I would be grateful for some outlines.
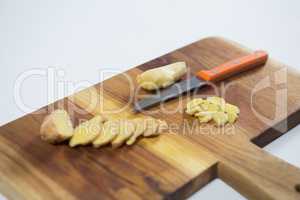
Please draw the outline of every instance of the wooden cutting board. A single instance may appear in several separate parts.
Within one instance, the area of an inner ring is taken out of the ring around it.
[[[300,75],[279,62],[269,59],[266,65],[227,80],[216,87],[204,87],[196,93],[200,96],[223,95],[227,101],[240,107],[241,111],[240,117],[234,126],[227,126],[223,129],[218,129],[212,126],[201,126],[194,124],[197,120],[186,115],[183,111],[186,102],[190,97],[186,94],[180,101],[176,99],[164,104],[165,113],[157,107],[143,114],[163,119],[172,125],[172,133],[166,133],[156,138],[142,139],[132,147],[124,147],[114,150],[109,147],[97,149],[90,147],[80,147],[72,149],[65,145],[51,145],[39,140],[39,129],[42,121],[46,114],[57,108],[64,108],[68,110],[75,124],[96,114],[101,114],[116,110],[115,114],[107,114],[108,117],[132,117],[130,99],[135,90],[130,84],[128,77],[134,81],[137,75],[148,69],[178,61],[186,61],[191,72],[215,66],[237,57],[248,54],[250,50],[230,41],[220,38],[206,38],[146,63],[55,103],[0,127],[0,192],[10,199],[160,199],[164,198],[175,199],[184,199],[216,178],[220,178],[246,197],[253,199],[300,199],[300,170],[293,166],[271,155],[259,148],[269,143],[300,122]],[[124,110],[118,109],[128,104]]]

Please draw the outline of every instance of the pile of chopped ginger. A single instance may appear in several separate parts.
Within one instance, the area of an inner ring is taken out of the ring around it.
[[[211,96],[213,97],[208,97],[205,99],[200,98],[196,98],[188,102],[186,106],[186,113],[190,115],[192,115],[198,118],[201,124],[202,123],[207,123],[213,120],[216,125],[219,126],[224,126],[227,122],[232,123],[234,123],[237,119],[240,112],[239,108],[236,106],[225,102],[223,98],[215,96]]]

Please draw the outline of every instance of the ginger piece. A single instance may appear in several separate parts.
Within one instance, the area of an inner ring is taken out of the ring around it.
[[[220,111],[220,106],[217,104],[212,103],[206,100],[202,100],[200,104],[199,104],[197,109],[194,110],[198,110],[194,113],[194,116],[198,117],[200,123],[205,123],[209,122],[212,118],[212,114],[216,112]]]
[[[196,112],[194,116],[199,117],[204,117],[210,115],[211,115],[215,112],[207,111],[201,111],[197,113]]]
[[[134,119],[133,122],[135,125],[135,130],[133,134],[131,136],[126,142],[127,145],[132,145],[136,140],[139,136],[143,135],[143,134],[147,127],[146,121],[142,118],[136,118],[138,119]]]
[[[207,105],[207,111],[212,112],[217,112],[221,110],[219,105],[210,103]]]
[[[226,124],[228,120],[228,118],[227,114],[226,114],[223,112],[217,112],[213,114],[212,117],[217,126],[222,126]]]
[[[193,106],[195,107],[190,107],[188,108],[187,106],[186,112],[187,114],[192,115],[196,114],[198,112],[202,111],[202,110],[201,106]]]
[[[207,116],[198,117],[198,118],[201,124],[202,123],[209,123],[207,122],[211,121],[212,117],[212,115],[205,115]]]
[[[227,114],[228,118],[228,122],[232,124],[233,123],[235,122],[238,117],[238,115],[234,112],[228,112]]]
[[[210,103],[206,100],[202,100],[204,101],[198,106],[200,106],[202,111],[208,111]]]
[[[227,113],[228,117],[228,122],[230,123],[234,123],[238,117],[238,115],[240,111],[238,107],[234,105],[227,103],[226,102],[224,111]]]
[[[66,111],[61,109],[60,109],[52,112],[52,113],[45,117],[40,129],[40,133],[41,139],[48,142],[53,144],[61,142],[70,138],[73,134],[73,126],[70,117]]]
[[[212,97],[207,97],[207,101],[210,103],[218,105],[222,107],[226,106],[225,105],[225,100],[223,98],[216,96],[210,96]]]
[[[167,123],[165,122],[167,121],[157,119],[151,120],[153,119],[149,119],[149,121],[147,123],[147,128],[144,133],[144,137],[148,137],[157,136],[162,133],[168,130],[168,128],[169,128]]]
[[[101,133],[99,134],[93,142],[93,146],[96,148],[98,148],[105,145],[109,143],[116,137],[119,132],[119,125],[118,120],[108,120],[110,121],[106,121],[103,125],[103,128]]]
[[[204,100],[201,98],[196,98],[188,102],[186,107],[189,108],[190,108],[200,105]]]
[[[146,121],[147,125],[147,127],[143,134],[144,137],[149,137],[154,136],[158,134],[159,122],[157,122],[157,120],[151,117],[147,117]]]
[[[225,105],[225,110],[224,111],[228,113],[234,113],[239,114],[240,111],[238,107],[234,105],[227,103]]]
[[[111,143],[113,148],[117,148],[121,146],[127,139],[131,137],[135,130],[135,124],[130,120],[119,120],[119,130],[118,134]]]
[[[201,111],[203,112],[196,113],[195,116],[198,117],[198,118],[200,122],[201,123],[205,123],[209,122],[212,118],[212,116],[214,112],[208,111]]]
[[[220,110],[220,106],[217,104],[212,103],[206,100],[203,100],[203,101],[200,105],[202,111],[215,112],[219,111]]]
[[[127,140],[126,144],[128,145],[132,145],[136,140],[139,136],[144,135],[144,137],[156,136],[168,130],[168,125],[165,121],[161,120],[157,120],[151,117],[146,117],[145,119],[141,118],[136,119],[132,120],[136,123],[136,128],[134,134]]]
[[[192,115],[196,113],[197,112],[201,111],[203,109],[199,106],[203,103],[203,99],[199,98],[195,98],[197,99],[194,99],[188,102],[186,106],[186,113],[190,115]]]
[[[137,76],[137,81],[138,85],[147,90],[153,90],[161,88],[165,88],[171,85],[178,80],[186,73],[187,69],[185,62],[176,62],[171,64],[156,68],[148,70]]]
[[[162,133],[168,130],[169,127],[168,126],[167,122],[163,120],[157,120],[158,124],[158,126],[157,135]]]
[[[90,143],[101,133],[103,125],[103,123],[105,120],[102,116],[98,115],[91,119],[80,124],[75,128],[73,137],[71,139],[69,143],[70,148],[71,147],[74,147],[80,145],[86,145]]]

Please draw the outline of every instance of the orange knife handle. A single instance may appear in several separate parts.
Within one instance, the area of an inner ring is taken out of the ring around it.
[[[255,51],[254,53],[235,59],[220,65],[209,70],[202,70],[197,73],[196,76],[201,79],[208,81],[217,81],[222,80],[236,74],[253,68],[264,64],[267,60],[268,59],[268,55],[266,52],[262,51]]]

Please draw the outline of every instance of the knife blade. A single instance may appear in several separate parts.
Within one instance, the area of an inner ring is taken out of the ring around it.
[[[208,70],[201,70],[194,76],[188,79],[180,81],[150,97],[146,98],[134,103],[134,112],[139,112],[145,109],[149,108],[162,102],[164,102],[177,97],[187,92],[206,85],[211,81],[220,81],[225,79],[236,74],[262,65],[266,62],[268,58],[268,54],[264,51],[256,51],[250,54],[230,61]]]

